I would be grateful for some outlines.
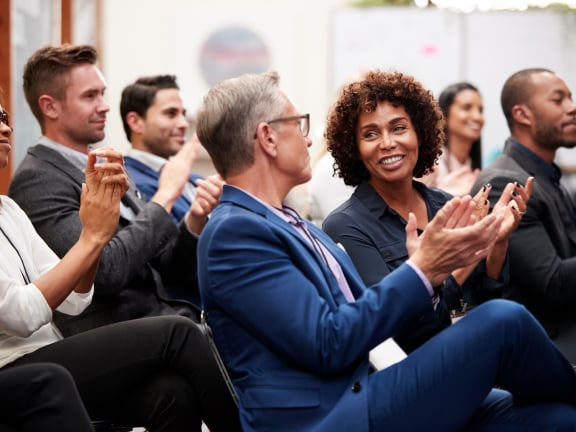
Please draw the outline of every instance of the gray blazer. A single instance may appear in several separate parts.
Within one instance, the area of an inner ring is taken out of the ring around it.
[[[55,321],[65,336],[107,324],[146,316],[178,314],[197,319],[198,309],[190,303],[168,299],[163,285],[182,286],[197,293],[196,257],[197,237],[191,234],[184,225],[177,227],[167,212],[156,203],[142,201],[135,187],[131,187],[122,200],[124,204],[132,208],[136,214],[133,220],[120,219],[117,232],[102,253],[96,278],[93,304],[79,317],[56,316]],[[27,213],[38,232],[52,249],[61,257],[69,250],[79,237],[81,230],[79,215],[81,187],[85,174],[69,162],[59,153],[43,145],[37,145],[30,148],[14,175],[8,193]]]
[[[509,139],[506,143],[503,153],[496,158],[494,162],[482,171],[472,191],[474,193],[486,183],[491,183],[493,187],[489,198],[493,205],[507,183],[515,180],[524,184],[529,176],[535,176],[533,192],[525,215],[516,231],[512,234],[509,247],[510,265],[510,284],[504,295],[523,303],[539,318],[552,338],[560,341],[565,335],[575,347],[572,361],[576,364],[576,212],[571,198],[564,189],[553,181],[531,155],[524,151],[520,144]]]

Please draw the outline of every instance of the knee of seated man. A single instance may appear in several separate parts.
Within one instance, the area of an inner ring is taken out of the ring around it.
[[[515,326],[522,327],[526,325],[534,325],[539,326],[539,324],[529,311],[521,304],[511,300],[501,299],[495,299],[486,302],[475,308],[476,313],[484,315],[482,317],[485,321],[486,325],[493,325],[499,328],[511,328]]]

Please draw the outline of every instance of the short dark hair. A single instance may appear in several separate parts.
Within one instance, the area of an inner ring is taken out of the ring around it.
[[[461,81],[447,86],[441,93],[438,99],[439,104],[445,118],[446,119],[445,128],[447,139],[449,139],[448,119],[450,108],[454,102],[456,95],[465,90],[472,90],[480,95],[479,89],[469,82]],[[473,144],[469,155],[472,163],[472,169],[481,168],[482,166],[482,151],[481,136]],[[447,145],[448,141],[444,144]]]
[[[125,87],[121,95],[120,110],[123,126],[127,139],[131,141],[131,130],[125,118],[129,112],[136,112],[140,117],[144,118],[148,109],[154,102],[157,92],[162,89],[179,89],[175,75],[156,75],[152,76],[142,77],[138,79],[133,83]]]
[[[431,172],[441,152],[441,148],[445,140],[444,121],[441,110],[431,92],[412,76],[399,72],[384,72],[376,70],[368,73],[361,79],[344,86],[329,113],[325,135],[328,150],[335,159],[334,169],[347,185],[356,186],[369,178],[369,173],[360,158],[356,137],[359,115],[364,112],[373,112],[379,103],[387,101],[396,106],[402,106],[410,117],[420,144],[418,160],[414,169],[413,176],[419,178]]]
[[[514,122],[512,112],[513,106],[520,104],[526,104],[530,98],[531,93],[532,91],[531,80],[532,75],[540,73],[555,73],[547,68],[528,68],[516,72],[507,79],[501,91],[501,106],[509,128],[511,132]]]
[[[97,64],[97,53],[95,48],[89,45],[80,45],[65,44],[58,46],[46,46],[38,50],[29,58],[24,67],[23,78],[23,90],[29,106],[44,132],[44,121],[43,114],[38,101],[41,95],[46,94],[60,100],[64,99],[69,82],[71,69],[76,66],[86,64]]]

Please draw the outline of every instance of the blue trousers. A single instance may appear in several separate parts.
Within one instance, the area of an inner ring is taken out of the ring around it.
[[[369,410],[371,430],[434,432],[467,431],[524,431],[576,431],[576,375],[572,366],[557,349],[538,322],[522,305],[506,300],[492,300],[476,308],[459,321],[431,339],[399,363],[371,375],[369,387]]]

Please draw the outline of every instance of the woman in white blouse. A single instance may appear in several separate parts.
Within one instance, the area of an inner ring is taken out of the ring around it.
[[[455,196],[461,196],[469,193],[480,171],[482,162],[482,153],[481,134],[485,121],[484,116],[483,99],[478,89],[470,83],[464,81],[451,84],[443,90],[438,98],[439,104],[446,120],[446,133],[447,139],[437,165],[432,174],[420,179],[429,186],[434,186],[446,191]]]
[[[36,232],[26,214],[7,196],[0,196],[0,368],[5,369],[20,365],[47,362],[60,364],[70,372],[88,412],[93,419],[113,419],[135,426],[145,426],[148,431],[201,431],[202,420],[213,430],[237,430],[237,411],[204,337],[195,323],[183,317],[154,317],[113,324],[63,339],[51,318],[54,310],[71,315],[80,314],[92,301],[93,283],[101,251],[114,234],[118,223],[120,200],[129,187],[121,154],[110,148],[100,148],[89,153],[81,199],[80,218],[84,226],[79,240],[63,258],[59,259]],[[0,104],[0,168],[6,168],[11,147],[8,115]],[[61,431],[69,431],[62,425]]]

